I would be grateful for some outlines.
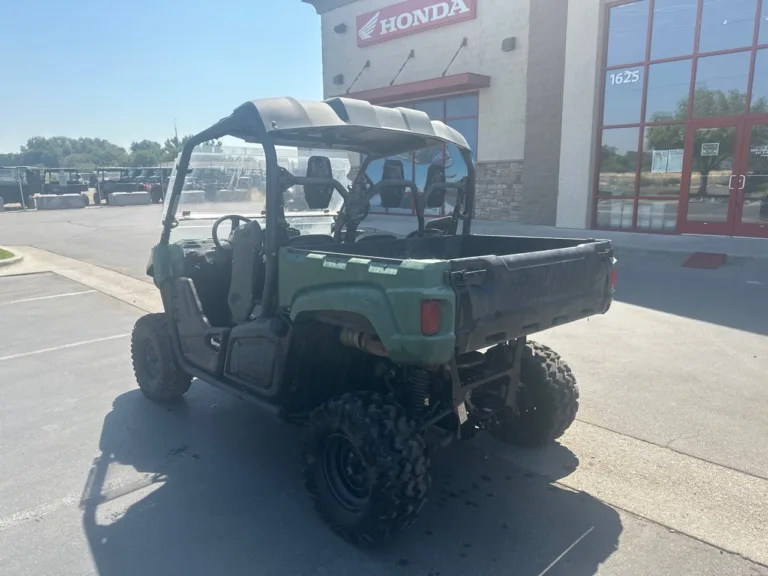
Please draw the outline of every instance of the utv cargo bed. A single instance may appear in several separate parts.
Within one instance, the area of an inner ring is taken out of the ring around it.
[[[446,261],[443,285],[452,287],[456,297],[455,330],[457,352],[462,353],[485,348],[593,315],[605,313],[611,305],[614,262],[610,241],[573,239],[472,235],[460,235],[373,241],[331,246],[326,244],[309,247],[288,247],[293,256],[326,254],[332,257],[333,264],[315,262],[323,267],[328,284],[353,281],[378,284],[382,275],[371,273],[368,278],[360,278],[357,266],[354,278],[348,276],[349,272],[340,259],[363,258],[389,263],[398,267],[407,260]],[[311,284],[317,288],[319,278],[315,275]],[[309,272],[305,261],[302,265],[304,272]]]

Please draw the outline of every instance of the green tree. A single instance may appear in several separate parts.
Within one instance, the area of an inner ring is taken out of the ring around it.
[[[144,166],[156,166],[163,160],[163,150],[161,145],[157,142],[149,140],[143,140],[139,142],[133,142],[130,147],[131,149],[131,155],[130,164],[135,167]]]

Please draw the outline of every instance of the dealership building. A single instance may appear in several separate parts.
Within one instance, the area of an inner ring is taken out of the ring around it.
[[[349,96],[377,104],[417,108],[461,131],[474,150],[477,169],[476,217],[533,224],[660,233],[768,237],[768,0],[404,0],[305,0],[321,15],[324,97]],[[413,156],[405,168],[418,183],[424,172],[418,164],[448,157],[438,154],[432,160]],[[380,212],[411,213],[409,205]]]

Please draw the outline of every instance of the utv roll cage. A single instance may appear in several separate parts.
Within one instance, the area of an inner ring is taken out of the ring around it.
[[[236,108],[231,114],[188,140],[181,151],[163,225],[160,245],[168,245],[172,231],[178,224],[176,213],[194,148],[205,142],[230,136],[263,146],[266,163],[266,278],[262,303],[262,316],[273,316],[277,311],[276,287],[280,228],[286,225],[282,193],[293,185],[305,185],[305,196],[310,209],[327,209],[334,189],[343,198],[343,204],[334,227],[335,241],[341,241],[342,232],[346,231],[345,242],[354,242],[357,226],[365,218],[370,199],[380,193],[383,203],[388,195],[398,202],[407,187],[412,191],[418,222],[418,236],[425,232],[424,214],[427,203],[434,192],[457,191],[457,201],[452,215],[441,220],[452,221],[449,232],[456,235],[458,220],[463,222],[462,235],[470,235],[475,195],[475,169],[469,144],[459,132],[439,121],[432,121],[426,113],[412,109],[384,107],[353,99],[335,98],[318,102],[283,97],[249,101]],[[460,182],[446,182],[436,178],[421,191],[413,181],[405,179],[401,170],[389,170],[386,160],[383,179],[375,185],[365,173],[372,161],[443,144],[457,146],[467,168],[467,176]],[[276,149],[278,145],[305,148],[334,149],[360,153],[363,159],[352,184],[347,189],[329,173],[323,176],[296,177],[279,166]]]

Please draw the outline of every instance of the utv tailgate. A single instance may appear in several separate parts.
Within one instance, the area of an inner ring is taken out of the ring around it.
[[[459,353],[482,349],[500,342],[511,340],[593,315],[605,313],[612,302],[613,254],[610,241],[529,238],[531,251],[499,256],[492,255],[452,259],[449,281],[457,294],[456,329],[456,343]]]

